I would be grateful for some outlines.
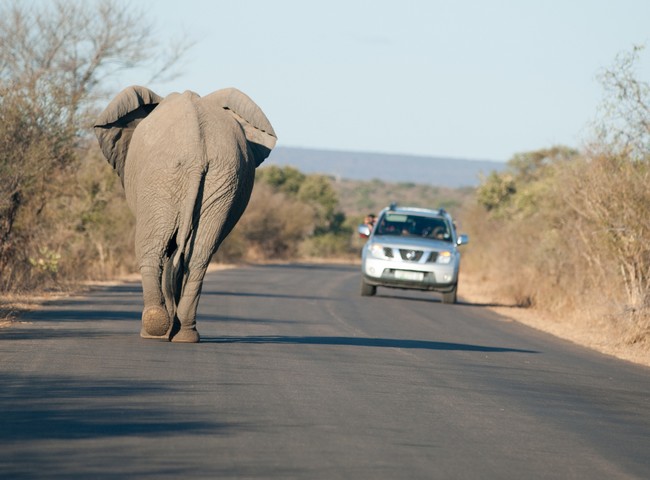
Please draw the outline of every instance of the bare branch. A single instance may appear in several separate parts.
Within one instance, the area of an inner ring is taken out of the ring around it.
[[[167,50],[162,49],[155,35],[151,16],[136,10],[124,0],[54,0],[49,2],[29,3],[16,0],[0,0],[0,179],[0,240],[0,289],[11,286],[14,273],[20,271],[19,264],[29,258],[29,249],[36,249],[39,240],[48,242],[47,209],[67,194],[63,182],[82,164],[78,154],[85,148],[95,102],[108,80],[122,71],[137,68],[153,72],[158,81],[164,80],[162,73],[172,73],[192,43],[187,41],[175,43]]]
[[[625,152],[634,157],[641,160],[650,158],[650,84],[637,78],[636,67],[645,48],[644,46],[635,46],[631,51],[617,55],[613,66],[605,70],[600,74],[599,79],[604,89],[605,95],[600,107],[600,116],[595,125],[599,142],[603,145],[608,145],[611,149]]]

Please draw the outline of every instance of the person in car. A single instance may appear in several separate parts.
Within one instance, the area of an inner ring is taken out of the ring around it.
[[[368,214],[365,218],[364,223],[370,228],[371,232],[373,228],[376,221],[376,216],[373,214]]]

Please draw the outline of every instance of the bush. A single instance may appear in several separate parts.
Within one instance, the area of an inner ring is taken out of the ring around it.
[[[569,316],[579,313],[610,318],[624,331],[635,332],[630,338],[646,338],[650,332],[650,188],[650,163],[611,152],[595,151],[566,155],[568,151],[553,149],[526,154],[517,158],[544,158],[537,168],[521,170],[521,162],[510,162],[508,171],[502,174],[514,187],[505,195],[487,195],[499,190],[493,186],[503,184],[503,178],[493,175],[477,190],[477,203],[464,214],[473,240],[466,253],[464,268],[480,276],[493,290],[499,301],[537,308]],[[562,151],[563,155],[548,155]]]
[[[615,283],[624,290],[626,304],[633,309],[650,308],[650,164],[615,155],[597,155],[578,161],[568,177],[564,198],[573,213],[571,230],[584,249],[584,255],[589,264],[591,274],[597,277],[603,287],[612,283],[613,278],[619,280]]]
[[[351,229],[346,223],[346,217],[339,209],[338,195],[332,186],[329,178],[322,175],[305,175],[294,168],[271,166],[258,169],[256,173],[256,184],[249,204],[239,223],[220,248],[215,257],[217,261],[226,262],[236,260],[258,261],[262,260],[289,259],[295,260],[313,256],[320,258],[347,255],[351,250],[350,243]]]
[[[248,207],[237,225],[217,253],[215,257],[217,261],[230,262],[237,259],[253,261],[276,259],[297,259],[301,242],[314,231],[315,219],[314,210],[304,203],[281,192],[264,183],[259,183],[254,189]]]
[[[0,290],[12,290],[32,287],[42,276],[38,266],[40,261],[30,262],[30,257],[36,258],[39,250],[49,248],[43,243],[50,237],[44,229],[48,221],[44,212],[49,200],[61,193],[61,180],[70,170],[75,158],[68,129],[63,125],[45,123],[28,100],[14,93],[7,92],[0,100],[0,195]],[[46,278],[57,277],[55,273]]]
[[[163,52],[160,45],[153,41],[152,25],[144,14],[110,0],[93,2],[56,0],[35,6],[22,2],[0,2],[0,132],[0,292],[54,287],[64,280],[109,276],[132,264],[132,254],[125,251],[132,225],[115,176],[99,156],[96,141],[88,137],[96,102],[107,79],[120,70],[136,68],[157,70],[151,81],[170,71],[189,46],[188,42],[175,42],[171,49]]]

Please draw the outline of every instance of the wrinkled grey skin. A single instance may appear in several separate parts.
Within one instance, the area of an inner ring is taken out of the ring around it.
[[[163,99],[146,88],[134,86],[126,89],[116,96],[99,118],[94,128],[102,151],[121,179],[128,204],[136,218],[135,250],[142,281],[144,302],[141,337],[183,342],[198,342],[200,337],[196,329],[196,313],[204,276],[211,257],[242,215],[250,198],[256,168],[269,154],[276,142],[276,136],[271,125],[259,107],[247,96],[235,89],[224,89],[204,97],[188,91],[182,94],[174,93]]]

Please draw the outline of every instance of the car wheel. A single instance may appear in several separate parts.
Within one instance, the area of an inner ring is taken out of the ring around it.
[[[377,286],[367,284],[362,278],[361,283],[361,295],[364,296],[374,296],[376,293]]]
[[[442,293],[442,303],[447,304],[455,304],[457,301],[457,285],[454,285],[453,289],[449,292],[446,292]]]

